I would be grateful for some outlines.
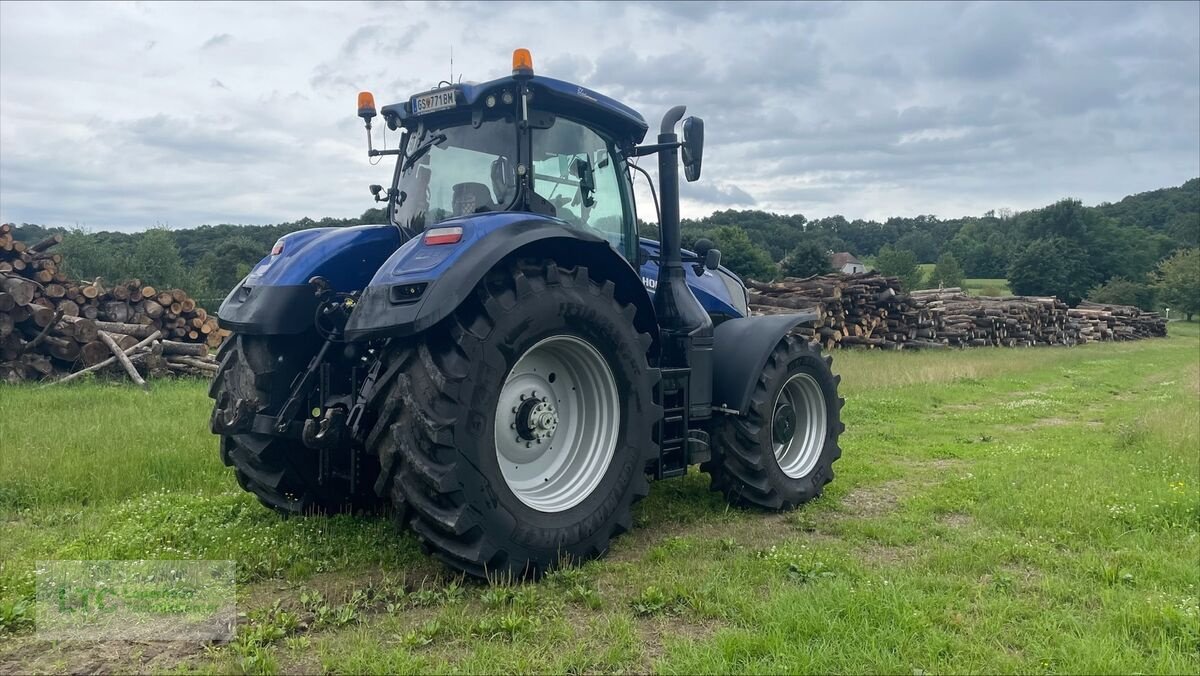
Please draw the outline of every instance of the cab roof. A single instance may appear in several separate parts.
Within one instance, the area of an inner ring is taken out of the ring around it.
[[[648,126],[641,114],[616,100],[584,87],[553,78],[535,75],[527,78],[532,92],[531,105],[539,109],[571,117],[608,133],[616,140],[640,143],[645,136]],[[455,90],[456,109],[473,108],[484,105],[483,100],[489,93],[499,97],[506,90],[515,94],[519,85],[516,77],[508,76],[482,83],[459,83],[433,91]],[[425,119],[437,120],[444,111],[413,115],[413,101],[427,91],[412,96],[406,101],[383,106],[380,112],[392,128],[401,126],[410,127]]]

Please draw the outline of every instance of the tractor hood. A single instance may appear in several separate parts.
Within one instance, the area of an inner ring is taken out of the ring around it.
[[[734,318],[748,316],[748,299],[744,285],[737,275],[723,266],[719,266],[717,270],[708,270],[690,263],[684,266],[686,283],[706,312],[728,318]],[[660,242],[642,237],[639,245],[644,254],[645,261],[640,270],[642,281],[648,291],[653,294],[657,285],[659,264],[656,260],[660,253]],[[683,257],[695,257],[696,253],[686,250],[680,250]]]
[[[262,259],[228,295],[218,311],[219,323],[225,328],[251,334],[296,334],[310,330],[317,303],[315,291],[307,281],[316,276],[324,277],[335,291],[350,292],[362,288],[389,253],[395,250],[401,240],[398,230],[390,225],[364,225],[342,228],[314,228],[287,234],[276,242],[271,254]]]

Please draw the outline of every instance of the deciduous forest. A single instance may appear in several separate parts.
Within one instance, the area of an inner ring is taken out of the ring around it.
[[[945,285],[959,278],[1008,279],[1014,294],[1055,295],[1073,304],[1084,298],[1154,308],[1168,302],[1189,315],[1200,311],[1200,269],[1200,177],[1178,186],[1129,196],[1118,202],[1089,206],[1070,198],[1028,212],[988,211],[982,215],[948,219],[930,215],[851,221],[840,215],[811,219],[799,214],[785,215],[753,210],[720,210],[707,217],[682,222],[685,247],[702,237],[712,239],[723,254],[723,263],[743,276],[761,280],[826,272],[828,260],[820,253],[848,251],[886,274],[900,276],[908,287]],[[71,274],[79,278],[139,278],[160,286],[186,288],[213,307],[271,247],[277,237],[303,228],[384,222],[383,211],[372,208],[356,218],[305,219],[273,225],[224,224],[175,229],[153,228],[134,233],[58,228],[23,223],[15,234],[21,240],[36,241],[55,231],[67,235],[61,249]],[[642,235],[657,238],[656,225],[640,222]],[[922,271],[922,264],[936,264],[928,275]]]

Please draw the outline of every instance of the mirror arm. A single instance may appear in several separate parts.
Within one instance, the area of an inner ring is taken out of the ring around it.
[[[365,119],[365,126],[368,143],[368,157],[375,157],[389,155],[397,155],[401,153],[400,149],[385,150],[373,149],[372,126],[370,119]]]
[[[682,142],[676,142],[672,143],[661,143],[637,146],[633,148],[631,152],[626,156],[639,157],[657,153],[664,150],[668,150],[678,148],[682,146]]]

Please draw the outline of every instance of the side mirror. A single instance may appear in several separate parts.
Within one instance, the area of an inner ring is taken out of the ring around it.
[[[703,268],[710,270],[715,270],[719,267],[721,256],[720,251],[714,247],[714,243],[710,240],[706,238],[701,238],[695,242],[693,248],[698,256],[703,260]],[[698,275],[701,272],[698,266],[696,269]]]
[[[573,161],[572,171],[579,179],[580,194],[582,198],[584,207],[590,208],[594,206],[595,202],[593,195],[595,188],[594,172],[589,161],[579,158]]]
[[[646,263],[650,261],[650,256],[648,251],[640,246],[638,246],[637,253],[636,262],[639,269],[645,265]]]
[[[709,270],[715,270],[719,267],[721,258],[721,253],[719,249],[712,248],[707,251],[704,258],[704,267]]]
[[[516,175],[511,162],[506,156],[499,156],[491,163],[490,174],[493,190],[498,203],[507,205],[515,195],[516,189]]]
[[[701,171],[704,137],[704,124],[702,119],[692,116],[683,121],[682,159],[685,177],[688,182],[693,182],[699,179]]]

